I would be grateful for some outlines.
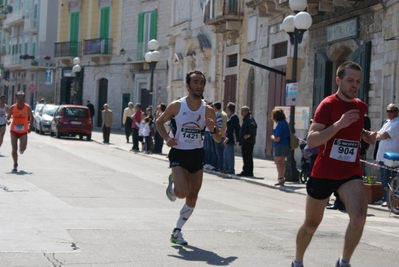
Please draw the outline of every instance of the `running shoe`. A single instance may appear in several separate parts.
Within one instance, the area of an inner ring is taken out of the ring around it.
[[[18,172],[17,168],[18,166],[16,163],[13,167],[12,172]]]
[[[173,243],[181,245],[186,245],[188,244],[186,240],[184,239],[180,229],[174,229],[174,230],[171,235],[170,241]]]
[[[294,262],[292,262],[291,265],[291,267],[295,267]],[[304,265],[301,265],[301,267],[304,267]]]
[[[176,200],[176,197],[173,191],[173,181],[172,174],[170,174],[168,180],[168,186],[166,190],[166,194],[169,200],[173,202]]]
[[[338,260],[335,267],[341,267],[339,263],[339,260]],[[347,266],[350,267],[352,265]]]

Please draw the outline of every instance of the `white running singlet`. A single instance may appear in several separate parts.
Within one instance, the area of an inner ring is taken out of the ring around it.
[[[187,150],[201,148],[203,147],[201,132],[205,127],[205,118],[206,104],[203,100],[199,109],[195,111],[190,110],[187,105],[186,97],[180,99],[181,104],[179,112],[175,117],[176,125],[176,132],[175,137],[178,144],[174,148],[178,149]]]
[[[5,112],[6,104],[2,109],[0,106],[0,126],[3,125],[7,124],[6,123],[5,116],[6,118],[6,110]]]

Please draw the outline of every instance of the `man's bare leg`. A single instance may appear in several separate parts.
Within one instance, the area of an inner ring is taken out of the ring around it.
[[[327,199],[320,200],[312,198],[308,194],[306,202],[305,216],[305,220],[303,224],[299,229],[297,234],[296,243],[296,250],[295,259],[302,262],[304,257],[305,252],[307,248],[311,241],[312,237],[314,233],[317,229],[322,220],[324,214],[325,206]]]
[[[19,146],[19,150],[20,154],[23,154],[27,147],[28,137],[28,135],[26,134],[22,136],[18,139],[20,140]]]
[[[0,127],[0,148],[3,142],[5,132],[6,128],[7,127],[4,126]]]
[[[14,165],[14,167],[18,165],[18,157],[17,153],[18,147],[18,138],[12,134],[10,134],[11,140],[12,150],[12,154],[11,152],[12,156]]]
[[[362,236],[363,231],[366,220],[367,212],[367,199],[362,180],[358,179],[356,180],[352,180],[344,184],[339,187],[338,192],[340,197],[343,201],[345,205],[350,219],[347,230],[346,229],[345,239],[342,256],[345,260],[349,262]]]

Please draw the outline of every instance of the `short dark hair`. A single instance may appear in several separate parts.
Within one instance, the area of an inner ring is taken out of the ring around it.
[[[188,72],[187,71],[186,78],[186,84],[188,84],[189,86],[191,79],[191,75],[194,74],[202,75],[204,79],[204,85],[206,85],[206,79],[205,75],[202,71],[195,69],[197,70],[192,70]]]
[[[160,105],[160,109],[163,113],[166,109],[166,105],[163,103],[161,103]]]
[[[136,105],[135,106],[140,108],[141,110],[141,103],[136,103]]]
[[[213,105],[216,109],[220,110],[221,108],[221,104],[218,100],[217,102],[214,102]]]
[[[236,108],[236,107],[235,103],[231,102],[228,103],[226,108],[227,108],[232,112],[234,113]]]
[[[346,69],[351,69],[355,70],[362,71],[362,70],[361,66],[357,63],[352,61],[346,61],[341,64],[340,64],[338,68],[337,67],[336,76],[337,76],[341,79],[343,79],[346,73],[345,74]]]
[[[4,98],[5,99],[6,98],[4,94],[2,94],[1,96],[0,94],[0,98]]]

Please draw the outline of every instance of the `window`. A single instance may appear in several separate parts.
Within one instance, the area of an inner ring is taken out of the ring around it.
[[[232,67],[234,67],[238,65],[238,54],[231,54],[233,55],[228,55],[227,58],[226,66],[227,68]]]
[[[35,56],[36,54],[36,42],[33,42],[32,45],[32,55]]]
[[[140,61],[144,59],[144,55],[148,52],[148,42],[152,39],[156,39],[157,33],[157,12],[155,11],[150,11],[152,12],[148,12],[140,13],[139,16],[138,31],[137,29],[138,34],[137,41],[137,55],[136,60]]]
[[[273,59],[276,58],[287,56],[287,41],[284,42],[280,43],[278,43],[273,45],[273,53],[272,57]]]

